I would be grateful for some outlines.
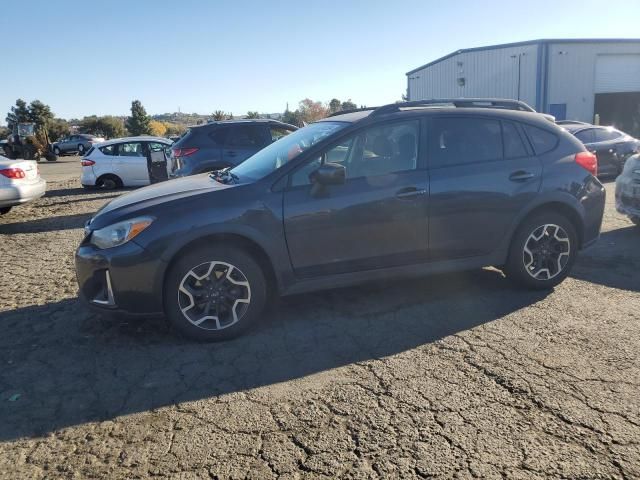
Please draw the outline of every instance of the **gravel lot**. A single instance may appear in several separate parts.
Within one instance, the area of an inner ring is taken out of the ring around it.
[[[580,256],[573,275],[553,292],[539,293],[515,290],[497,271],[488,270],[284,298],[255,331],[231,342],[207,345],[189,343],[172,336],[162,321],[109,322],[87,312],[77,300],[72,254],[81,237],[83,222],[115,193],[85,192],[80,188],[78,158],[66,158],[57,164],[41,164],[44,176],[50,180],[46,197],[0,218],[0,453],[1,478],[312,478],[316,477],[385,478],[640,478],[640,232],[613,209],[613,183],[607,183],[608,203],[601,242]]]

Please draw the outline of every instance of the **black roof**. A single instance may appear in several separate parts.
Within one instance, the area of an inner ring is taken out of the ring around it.
[[[284,126],[289,127],[296,129],[299,128],[294,125],[289,124],[273,119],[262,118],[258,119],[231,119],[233,120],[208,121],[207,123],[196,125],[191,126],[188,128],[198,128],[210,126],[221,125],[246,124],[271,124]]]

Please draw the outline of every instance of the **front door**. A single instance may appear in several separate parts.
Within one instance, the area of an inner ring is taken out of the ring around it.
[[[283,206],[285,233],[292,266],[298,276],[303,277],[359,271],[425,261],[427,256],[428,175],[419,153],[420,136],[419,119],[372,126],[348,137],[324,151],[321,155],[308,161],[290,176],[288,188],[285,192]],[[309,182],[309,174],[325,162],[339,163],[346,168],[346,184],[327,186],[319,190]]]
[[[523,130],[514,123],[501,121],[497,119],[466,116],[438,116],[433,119],[429,129],[430,210],[429,231],[430,261],[459,259],[489,254],[498,247],[515,218],[527,203],[534,199],[540,186],[542,170],[541,164],[526,141]]]

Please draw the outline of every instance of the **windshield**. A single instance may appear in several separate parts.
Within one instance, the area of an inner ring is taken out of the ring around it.
[[[234,174],[251,180],[259,180],[284,165],[315,144],[332,134],[344,128],[350,124],[343,122],[318,122],[300,129],[280,139],[261,150],[230,171]]]

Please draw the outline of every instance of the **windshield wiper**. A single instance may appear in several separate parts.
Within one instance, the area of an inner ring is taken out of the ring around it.
[[[240,183],[240,179],[237,175],[230,171],[231,167],[227,167],[223,169],[211,172],[210,177],[222,183],[227,184],[230,180],[234,183]]]

